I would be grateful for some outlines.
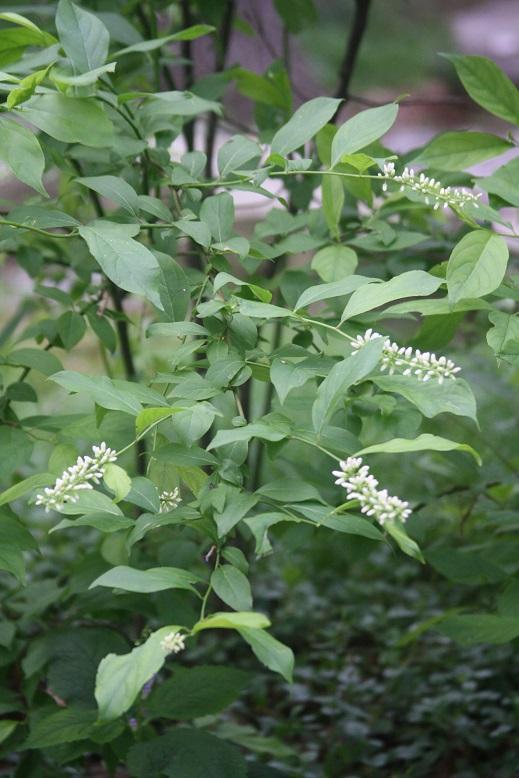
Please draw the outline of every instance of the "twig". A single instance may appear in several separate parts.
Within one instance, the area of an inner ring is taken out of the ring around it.
[[[347,98],[349,94],[349,90],[361,44],[366,30],[371,0],[355,0],[355,8],[353,22],[349,38],[340,70],[339,79],[339,83],[335,95],[338,98]]]
[[[215,41],[215,50],[216,48],[214,73],[219,73],[224,69],[232,31],[232,26],[235,10],[235,0],[228,0],[218,37]],[[206,163],[206,176],[211,177],[212,171],[214,148],[218,119],[216,113],[211,113],[209,117],[207,126],[206,145],[205,153],[207,158]]]

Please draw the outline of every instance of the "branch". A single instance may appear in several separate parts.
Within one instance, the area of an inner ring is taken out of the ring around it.
[[[216,48],[215,67],[214,73],[221,72],[224,68],[232,31],[232,26],[235,10],[235,0],[228,0],[221,27],[218,35],[218,39],[215,43]],[[212,168],[214,148],[218,119],[216,113],[211,113],[208,120],[206,140],[206,175],[211,178],[212,172]]]
[[[355,0],[355,8],[353,22],[349,38],[340,70],[340,80],[335,95],[338,98],[348,98],[350,84],[353,76],[358,55],[363,38],[366,30],[371,0]]]

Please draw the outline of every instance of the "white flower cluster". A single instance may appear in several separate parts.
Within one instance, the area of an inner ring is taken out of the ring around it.
[[[412,512],[407,502],[401,500],[395,496],[390,496],[386,489],[378,490],[378,481],[370,474],[368,466],[362,464],[362,457],[350,457],[346,460],[340,462],[340,470],[332,471],[336,479],[335,483],[345,488],[348,494],[349,499],[359,501],[361,508],[361,512],[369,516],[373,516],[382,526],[387,522],[392,522],[396,521],[405,522]]]
[[[433,353],[420,351],[411,347],[401,347],[386,337],[381,358],[381,370],[387,370],[391,376],[396,370],[402,370],[403,375],[414,375],[424,383],[433,378],[437,379],[438,383],[442,384],[445,379],[455,379],[456,375],[461,369],[451,360],[443,356],[438,357]],[[370,328],[362,335],[358,335],[352,342],[353,354],[357,353],[368,342],[384,336]]]
[[[185,636],[178,632],[173,631],[173,632],[168,633],[160,643],[160,647],[168,654],[172,653],[176,654],[185,649]]]
[[[48,487],[36,497],[35,504],[45,506],[45,510],[60,510],[67,503],[77,502],[80,490],[93,489],[92,482],[97,485],[104,475],[106,465],[117,460],[117,453],[107,446],[104,441],[98,446],[93,445],[92,456],[78,457],[76,463],[65,470],[57,480],[52,488]]]
[[[404,191],[406,187],[424,195],[426,204],[429,204],[432,199],[436,211],[442,204],[444,208],[451,206],[462,207],[468,203],[472,203],[477,208],[481,193],[475,194],[467,190],[459,188],[444,187],[440,182],[426,176],[422,173],[418,174],[411,168],[405,167],[401,174],[397,174],[394,163],[390,162],[383,165],[383,172],[379,173],[379,177],[388,178],[400,184],[400,190]],[[388,186],[386,180],[382,187],[383,191],[387,191]]]
[[[178,487],[171,491],[163,491],[160,495],[160,512],[164,513],[174,509],[182,502],[182,498],[180,496],[179,489]]]

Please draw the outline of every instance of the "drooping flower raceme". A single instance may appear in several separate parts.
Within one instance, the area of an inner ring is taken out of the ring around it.
[[[45,488],[36,498],[36,504],[45,506],[45,510],[60,510],[67,503],[77,502],[80,491],[93,489],[93,483],[98,484],[105,474],[106,464],[117,461],[117,453],[103,442],[99,446],[93,445],[92,450],[92,456],[78,457],[76,463],[65,470],[52,487]]]
[[[445,379],[455,379],[456,375],[461,369],[451,360],[443,356],[438,357],[433,353],[420,351],[411,347],[401,347],[386,337],[381,358],[381,370],[388,370],[390,376],[397,371],[401,371],[403,375],[414,375],[424,383],[434,377],[441,385]],[[358,335],[352,342],[353,354],[357,353],[364,345],[373,340],[384,336],[370,328],[362,335]]]
[[[182,502],[182,498],[180,496],[179,489],[178,487],[171,491],[163,491],[160,495],[160,512],[164,513],[174,509]]]
[[[178,653],[185,649],[185,636],[178,632],[173,631],[168,633],[160,643],[160,647],[168,654],[173,653]]]
[[[368,466],[364,465],[361,457],[350,457],[346,460],[340,462],[340,470],[331,471],[336,478],[335,483],[346,489],[349,499],[359,501],[361,512],[368,516],[375,518],[382,526],[388,522],[400,521],[404,523],[412,512],[407,502],[395,496],[390,496],[386,489],[378,490],[378,482],[370,472]]]
[[[481,193],[475,194],[467,190],[459,188],[444,187],[440,182],[426,176],[422,173],[418,174],[411,168],[405,167],[401,174],[397,174],[393,161],[383,165],[383,172],[379,173],[379,177],[388,178],[400,184],[400,190],[403,191],[407,188],[424,195],[426,204],[432,201],[435,211],[442,206],[446,208],[450,206],[462,207],[469,203],[477,208]],[[387,191],[388,185],[386,180],[382,187],[383,191]]]

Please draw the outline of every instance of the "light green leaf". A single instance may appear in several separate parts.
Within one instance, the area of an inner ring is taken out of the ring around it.
[[[475,102],[494,115],[500,118],[517,125],[519,124],[519,92],[505,73],[492,61],[482,56],[466,55],[444,55],[452,62],[463,85],[468,94]]]
[[[328,283],[309,287],[301,294],[294,308],[296,311],[309,305],[316,302],[343,296],[349,294],[362,286],[376,282],[378,279],[355,275],[349,275],[348,277]]]
[[[487,332],[487,341],[489,345],[495,352],[497,359],[501,359],[509,364],[516,365],[519,363],[519,316],[516,314],[509,314],[502,311],[492,311],[489,315],[489,319],[494,326]]]
[[[52,137],[66,143],[79,143],[89,147],[109,147],[113,145],[114,140],[112,123],[108,118],[101,104],[92,98],[74,97],[67,97],[63,95],[49,93],[35,96],[22,106],[15,110],[18,115]]]
[[[78,73],[85,73],[103,65],[107,57],[109,44],[109,33],[102,21],[96,16],[77,6],[69,0],[59,0],[55,21],[61,45]]]
[[[140,243],[132,239],[139,231],[138,225],[118,224],[107,221],[96,220],[87,226],[80,226],[79,232],[87,244],[91,254],[96,260],[105,274],[119,287],[127,291],[144,296],[157,307],[162,310],[163,306],[158,289],[159,281],[159,263],[150,250]]]
[[[44,196],[48,196],[42,182],[42,176],[45,165],[44,155],[35,134],[17,122],[0,120],[0,159],[10,170],[15,177]]]
[[[74,75],[67,71],[59,69],[55,67],[50,72],[50,79],[59,87],[63,86],[67,87],[71,86],[74,87],[89,86],[96,83],[103,74],[108,73],[113,73],[116,67],[116,63],[112,62],[78,75]]]
[[[413,539],[409,537],[404,527],[396,522],[386,522],[384,528],[389,535],[393,538],[403,553],[424,563],[423,555],[417,543]]]
[[[336,364],[318,388],[317,395],[312,407],[312,421],[314,430],[319,433],[327,421],[333,414],[351,386],[362,380],[373,370],[380,360],[383,346],[383,338],[378,338],[371,341],[357,353]]]
[[[47,75],[50,65],[49,66],[33,73],[21,80],[16,88],[10,91],[7,98],[7,108],[11,110],[20,104],[26,101],[35,93],[36,89],[44,80]]]
[[[237,611],[246,611],[252,609],[252,596],[249,581],[241,571],[229,564],[219,566],[212,574],[211,577],[211,584],[217,596],[227,605]]]
[[[349,247],[336,244],[321,248],[314,256],[311,263],[311,267],[320,277],[325,282],[335,282],[353,274],[358,264],[358,259],[356,253]]]
[[[85,739],[91,736],[96,720],[96,712],[85,708],[67,708],[53,712],[49,715],[39,718],[31,728],[29,736],[23,746],[27,749],[40,749]]]
[[[258,144],[245,136],[236,135],[233,136],[221,146],[218,152],[218,167],[221,179],[223,179],[234,171],[239,170],[243,165],[260,156],[261,150]]]
[[[353,153],[367,146],[384,135],[391,127],[396,119],[398,112],[398,105],[393,103],[369,109],[360,112],[340,126],[332,141],[331,156],[331,166],[334,167],[344,155]]]
[[[0,494],[0,506],[14,501],[31,491],[37,489],[53,484],[55,480],[55,475],[50,473],[39,473],[28,477],[20,481],[1,493]]]
[[[427,296],[434,293],[442,283],[442,279],[420,270],[412,270],[401,274],[388,281],[378,284],[372,284],[362,288],[353,293],[341,317],[341,322],[365,312],[372,310],[395,300],[407,297],[414,297]]]
[[[281,307],[266,303],[243,299],[240,298],[237,302],[241,313],[252,318],[261,318],[268,319],[289,317],[293,315],[292,312]]]
[[[75,502],[66,503],[59,512],[64,514],[71,515],[92,514],[107,513],[113,515],[122,516],[122,511],[109,497],[101,492],[93,490],[85,490],[80,491]]]
[[[132,485],[131,480],[124,469],[113,463],[109,463],[105,466],[105,470],[103,478],[105,484],[110,491],[114,493],[114,501],[119,502],[124,499],[129,492]]]
[[[449,259],[446,276],[449,301],[452,305],[462,299],[481,297],[491,293],[500,285],[506,272],[509,254],[507,244],[502,237],[486,230],[477,230],[466,234],[454,248]]]
[[[207,225],[215,241],[222,242],[231,237],[234,220],[234,200],[228,193],[224,192],[204,199],[200,211],[200,220]]]
[[[298,109],[287,123],[276,132],[272,141],[271,148],[272,153],[286,156],[308,142],[335,114],[342,100],[325,97],[319,97],[306,102]]]
[[[126,501],[130,502],[153,514],[158,513],[160,509],[160,499],[158,490],[150,479],[141,476],[132,479],[132,488],[126,497]]]
[[[204,24],[197,24],[173,34],[159,38],[138,42],[116,52],[113,57],[119,58],[124,55],[132,53],[144,53],[155,50],[172,41],[188,41],[197,39],[214,31],[215,27]]]
[[[384,391],[398,393],[416,406],[425,417],[431,418],[441,413],[447,412],[457,415],[469,417],[477,423],[476,414],[476,402],[473,394],[467,383],[462,379],[449,380],[440,385],[435,381],[423,382],[412,376],[395,375],[391,376],[377,376],[370,379]]]
[[[101,721],[114,719],[120,716],[131,707],[138,693],[146,682],[161,669],[167,656],[167,652],[159,645],[169,633],[179,631],[181,627],[173,625],[164,627],[152,633],[143,644],[133,649],[130,653],[122,655],[109,654],[101,661],[97,673],[95,695],[99,708],[99,717]]]
[[[272,425],[264,421],[260,421],[241,427],[237,427],[226,430],[219,430],[209,445],[207,450],[220,447],[238,441],[248,441],[254,437],[272,441],[278,441],[286,438],[289,433],[289,429],[282,426]]]
[[[175,226],[183,233],[194,240],[198,244],[205,248],[209,248],[212,238],[211,231],[208,225],[204,222],[193,220],[182,219],[175,222]]]
[[[225,629],[240,629],[244,628],[263,629],[270,626],[270,622],[268,618],[261,613],[251,612],[217,612],[199,621],[193,626],[192,630],[193,634],[206,629],[220,628]]]
[[[138,194],[132,186],[126,182],[123,178],[110,175],[102,175],[104,176],[80,177],[76,179],[77,182],[118,204],[132,215],[137,216],[140,207]]]
[[[469,452],[480,465],[481,461],[479,454],[469,445],[455,442],[445,438],[425,433],[413,439],[395,438],[382,443],[373,445],[362,449],[354,454],[354,456],[361,456],[373,453],[403,453],[429,450],[436,451],[446,451],[459,450]]]
[[[63,519],[54,527],[50,529],[48,534],[61,530],[70,528],[88,526],[108,534],[135,526],[135,521],[126,517],[107,513],[93,513],[75,520]]]
[[[61,371],[51,375],[51,380],[55,382],[70,392],[85,393],[97,404],[110,410],[117,410],[136,415],[142,410],[142,406],[138,399],[129,390],[116,388],[111,380],[105,376],[93,378],[71,371]]]
[[[146,430],[157,423],[185,409],[182,407],[159,407],[157,408],[147,408],[139,412],[136,418],[135,424],[136,426],[136,435],[139,436]]]
[[[147,570],[140,570],[126,566],[117,566],[106,572],[91,583],[89,588],[94,588],[98,586],[121,589],[125,591],[144,593],[149,593],[172,589],[185,589],[193,592],[197,590],[191,585],[200,581],[199,577],[183,569],[172,567],[165,567],[151,568]]]
[[[518,181],[519,171],[519,157],[516,157],[505,164],[496,170],[489,176],[477,179],[477,185],[485,191],[498,196],[514,206],[519,206],[519,185]]]
[[[40,372],[44,375],[49,376],[62,369],[62,364],[56,356],[45,350],[36,348],[22,348],[9,353],[7,360],[9,364],[22,366]]]
[[[447,132],[433,138],[412,162],[441,170],[454,171],[461,171],[478,163],[497,156],[503,153],[511,147],[510,142],[495,135],[479,132],[457,131],[459,132]]]
[[[294,666],[294,656],[292,650],[287,646],[276,639],[263,629],[247,627],[240,627],[238,630],[240,634],[251,647],[254,653],[260,661],[271,670],[280,674],[284,677],[287,682],[292,683],[293,670]]]
[[[325,219],[330,235],[333,239],[338,240],[340,236],[339,224],[342,214],[345,198],[345,191],[342,177],[327,175],[323,177],[321,187],[322,203],[322,207]]]

